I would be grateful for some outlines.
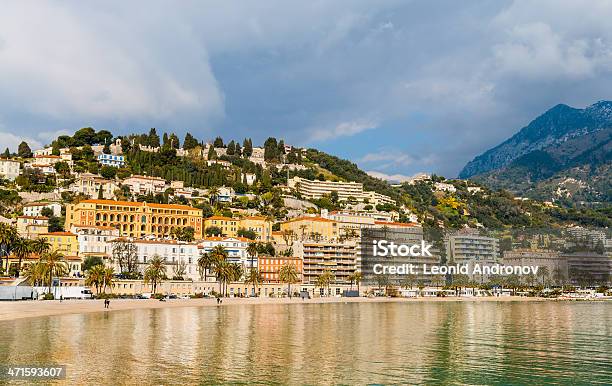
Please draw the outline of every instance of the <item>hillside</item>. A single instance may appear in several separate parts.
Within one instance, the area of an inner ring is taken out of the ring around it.
[[[610,202],[612,193],[609,182],[612,177],[609,170],[612,159],[612,102],[602,101],[583,109],[577,109],[564,105],[557,105],[533,121],[508,140],[478,156],[466,165],[460,174],[460,178],[470,178],[495,189],[503,188],[521,196],[571,205],[576,203],[587,204],[600,204]]]

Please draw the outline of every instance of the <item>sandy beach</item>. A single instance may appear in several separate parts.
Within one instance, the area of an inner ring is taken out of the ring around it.
[[[382,297],[374,298],[343,298],[333,297],[309,299],[303,300],[299,298],[224,298],[222,304],[218,305],[215,299],[211,298],[201,299],[173,299],[163,302],[151,299],[112,299],[109,310],[104,308],[103,300],[66,300],[62,302],[58,301],[22,301],[14,302],[8,301],[0,302],[0,321],[13,320],[25,318],[81,313],[102,312],[110,312],[122,310],[186,307],[215,307],[261,305],[296,304],[346,303],[363,302],[477,302],[540,301],[555,300],[551,299],[528,297],[504,296],[506,297],[456,297],[434,298],[386,298]]]

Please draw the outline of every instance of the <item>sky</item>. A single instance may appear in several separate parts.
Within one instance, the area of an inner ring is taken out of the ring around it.
[[[59,134],[70,134],[82,126],[110,130],[116,135],[147,131],[152,127],[184,136],[187,131],[204,141],[219,135],[227,140],[251,137],[258,145],[271,135],[295,146],[316,148],[350,160],[378,177],[400,180],[420,172],[435,173],[453,178],[470,159],[508,138],[540,114],[559,103],[582,108],[597,101],[612,99],[612,2],[608,1],[373,1],[260,1],[88,1],[3,1],[0,16],[0,147],[14,148],[24,139],[34,148],[47,144]]]

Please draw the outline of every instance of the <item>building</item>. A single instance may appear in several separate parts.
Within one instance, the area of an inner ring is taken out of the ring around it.
[[[395,204],[395,201],[390,197],[374,192],[364,192],[362,183],[354,182],[343,182],[310,180],[295,176],[288,180],[288,188],[297,190],[304,198],[311,199],[318,199],[336,192],[340,201],[350,201],[354,200],[360,202],[365,202],[373,205],[384,204]]]
[[[103,200],[85,200],[75,204],[67,205],[65,229],[69,229],[74,225],[113,227],[120,231],[120,236],[138,238],[151,235],[159,238],[168,237],[173,228],[193,227],[195,238],[202,238],[204,227],[202,216],[202,210],[184,205],[178,205],[123,201]]]
[[[464,264],[469,266],[469,272],[473,272],[473,267],[476,263],[481,266],[491,266],[499,263],[500,254],[499,253],[499,239],[479,235],[478,230],[468,229],[463,229],[454,234],[446,236],[445,241],[447,262],[451,264]],[[469,275],[472,280],[483,282],[488,281],[488,276],[485,275],[476,277],[473,275]]]
[[[456,188],[454,185],[447,183],[440,182],[436,182],[434,185],[435,190],[438,191],[450,192],[452,193],[456,192]]]
[[[15,160],[5,159],[0,159],[0,177],[7,179],[13,182],[17,176],[18,177],[20,173],[20,162]]]
[[[216,246],[223,246],[227,253],[228,254],[227,261],[234,263],[241,264],[244,269],[249,269],[252,267],[257,267],[257,257],[249,255],[247,252],[248,245],[253,241],[242,237],[207,237],[200,241],[198,245],[202,253],[207,253],[212,251]]]
[[[82,173],[73,183],[70,188],[71,191],[76,194],[83,194],[91,198],[98,198],[101,190],[103,198],[109,200],[115,198],[115,191],[120,189],[119,185],[113,181],[105,179],[96,174],[86,173]]]
[[[195,281],[200,280],[200,275],[198,271],[197,263],[200,256],[200,250],[196,243],[191,243],[174,240],[157,240],[133,239],[132,241],[136,248],[136,254],[140,272],[143,273],[147,265],[155,255],[164,258],[167,266],[166,275],[170,278],[177,277],[181,277]]]
[[[42,210],[45,208],[50,208],[53,212],[53,216],[57,217],[61,216],[61,208],[62,208],[61,204],[52,202],[37,202],[33,203],[30,203],[23,206],[23,215],[26,216],[37,217],[42,216]]]
[[[357,249],[355,243],[349,243],[297,241],[292,246],[295,257],[296,256],[303,261],[303,282],[309,284],[314,284],[319,276],[326,272],[330,272],[333,276],[333,283],[350,283],[350,276],[354,274],[356,270],[356,257]]]
[[[239,229],[243,229],[255,232],[257,241],[267,242],[272,240],[272,222],[266,218],[261,216],[248,216],[240,219],[238,226]]]
[[[48,233],[48,218],[43,216],[18,216],[16,226],[18,235],[25,238],[32,239],[38,238],[42,234]]]
[[[145,195],[150,194],[163,193],[166,189],[166,181],[159,177],[154,177],[138,175],[133,175],[123,180],[122,184],[128,186],[129,186],[131,193],[135,195]]]
[[[120,155],[104,154],[99,154],[97,158],[99,163],[104,166],[123,167],[125,164],[124,156]]]
[[[272,256],[258,256],[258,269],[264,283],[280,283],[279,272],[284,265],[290,264],[294,265],[298,274],[298,279],[301,283],[303,279],[303,263],[302,259],[298,257]]]
[[[74,225],[70,228],[70,232],[77,235],[78,248],[78,255],[82,257],[83,259],[89,256],[97,256],[103,259],[108,259],[112,254],[112,250],[110,241],[119,237],[119,230],[112,227],[94,226],[78,225]]]
[[[206,230],[212,227],[219,228],[221,231],[221,235],[232,237],[237,236],[238,226],[238,219],[222,216],[213,216],[205,219],[204,222],[204,226]]]
[[[379,223],[377,227],[362,229],[360,242],[358,248],[357,268],[362,274],[362,282],[366,285],[378,285],[383,277],[387,285],[401,286],[407,278],[408,273],[382,273],[375,267],[386,266],[396,266],[411,265],[415,268],[411,278],[414,280],[413,285],[417,282],[427,285],[443,279],[432,275],[425,275],[422,270],[423,263],[429,266],[439,264],[440,260],[439,253],[433,247],[429,248],[430,257],[427,253],[421,253],[422,246],[432,244],[424,239],[422,227],[415,224],[399,223]],[[418,255],[414,256],[398,254],[392,254],[374,253],[374,243],[381,240],[398,245],[405,245],[409,247],[419,245]]]
[[[33,163],[36,164],[53,165],[58,162],[62,161],[62,160],[61,156],[57,155],[41,155],[39,156],[34,156],[34,160]]]
[[[612,256],[608,254],[602,254],[586,251],[584,252],[578,252],[562,254],[561,258],[567,259],[568,275],[570,282],[581,286],[610,285],[612,282]]]
[[[79,246],[78,242],[77,235],[71,232],[52,232],[48,233],[43,233],[39,236],[46,239],[50,245],[50,249],[58,252],[65,256],[78,256],[79,250]]]
[[[568,271],[567,258],[560,256],[559,252],[555,251],[532,249],[517,249],[509,251],[504,251],[502,261],[504,265],[512,266],[516,266],[520,265],[525,266],[538,266],[540,275],[545,271],[547,277],[543,277],[545,281],[549,281],[559,285],[565,283],[568,278]]]
[[[339,223],[336,221],[320,217],[299,217],[287,221],[280,224],[281,231],[290,232],[299,240],[330,241],[336,240],[339,236]]]

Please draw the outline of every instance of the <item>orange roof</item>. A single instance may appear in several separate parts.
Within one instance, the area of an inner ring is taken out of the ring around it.
[[[395,222],[379,221],[375,221],[375,224],[378,225],[396,226],[403,227],[415,227],[419,226],[419,224],[413,223],[405,223]]]
[[[149,203],[144,202],[122,201],[110,200],[96,199],[82,200],[81,203],[105,204],[107,205],[130,206],[146,206],[156,208],[178,209],[191,210],[197,210],[199,209],[190,206],[184,205],[165,204]]]
[[[222,216],[212,216],[205,219],[206,220],[215,220],[238,221],[238,220],[233,218]]]
[[[244,237],[225,237],[215,236],[212,236],[202,239],[202,241],[220,241],[233,240],[237,240],[243,242],[248,242],[255,241]]]
[[[59,231],[57,232],[50,232],[41,234],[41,235],[58,236],[77,236],[77,235],[70,232],[65,232]]]
[[[307,221],[326,222],[336,222],[336,221],[319,217],[313,217],[301,216],[303,217],[299,217],[291,219],[285,222],[286,223],[301,221]]]
[[[16,217],[18,218],[31,219],[35,219],[48,220],[48,217],[42,216],[27,216],[23,215],[21,216]]]
[[[254,215],[256,216],[247,216],[242,219],[249,220],[268,220],[264,217],[262,216],[258,216]]]
[[[77,256],[64,256],[64,259],[67,260],[82,260],[81,257]]]

